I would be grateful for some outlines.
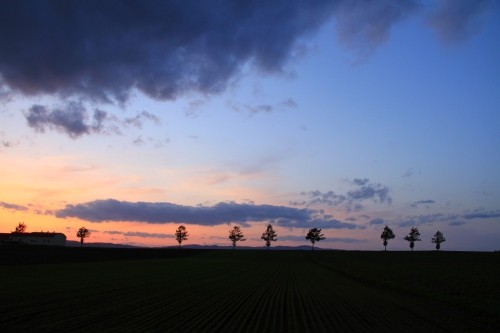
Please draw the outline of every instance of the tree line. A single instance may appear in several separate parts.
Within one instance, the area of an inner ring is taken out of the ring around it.
[[[403,239],[409,242],[409,246],[412,252],[416,242],[421,240],[421,235],[417,227],[412,227],[410,231]],[[387,249],[388,241],[395,238],[395,234],[393,233],[392,229],[387,226],[385,226],[380,237],[383,241],[384,248],[385,252]],[[443,233],[438,230],[432,238],[431,241],[432,243],[436,244],[436,250],[440,250],[441,246],[441,243],[445,242],[446,240]]]
[[[268,224],[261,237],[262,240],[264,240],[268,250],[271,246],[271,242],[277,241],[277,234],[272,225]],[[308,231],[305,239],[310,241],[312,245],[312,250],[314,250],[315,243],[325,239],[322,229],[313,228]],[[229,238],[232,244],[234,250],[236,247],[236,243],[240,241],[245,241],[244,234],[240,227],[236,226],[229,230]],[[412,252],[416,243],[414,242],[421,241],[419,229],[413,226],[409,233],[403,239],[409,242],[409,245]],[[388,241],[396,237],[392,229],[387,226],[385,226],[382,232],[381,237],[384,247],[384,251],[387,251]],[[188,233],[182,224],[175,232],[176,239],[180,247],[182,242],[187,239]],[[443,233],[438,230],[432,238],[431,242],[436,244],[436,250],[440,250],[441,244],[446,241]]]
[[[247,240],[244,236],[243,232],[239,226],[235,226],[229,230],[229,235],[228,237],[232,244],[234,250],[238,242]],[[308,232],[304,238],[312,243],[311,249],[314,250],[315,243],[325,239],[322,229],[312,228]],[[271,243],[277,241],[277,234],[272,225],[268,224],[265,231],[262,233],[261,238],[264,241],[267,248],[269,250]],[[410,231],[403,239],[409,242],[409,245],[412,252],[417,241],[421,241],[419,229],[413,226]],[[176,230],[174,236],[179,245],[179,249],[183,241],[188,240],[189,233],[184,225],[180,225]],[[380,237],[383,241],[384,251],[387,251],[388,241],[396,237],[392,229],[387,226],[385,226]],[[430,241],[436,245],[436,250],[440,250],[441,244],[446,241],[443,233],[438,230]],[[81,227],[77,232],[76,236],[81,239],[79,240],[82,247],[84,243],[84,239],[90,237],[90,231],[84,227]],[[25,223],[21,221],[12,233],[22,233],[26,232],[27,227]]]

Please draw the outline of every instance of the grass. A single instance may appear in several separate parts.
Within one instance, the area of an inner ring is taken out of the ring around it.
[[[452,331],[456,332],[495,331],[500,327],[500,296],[499,292],[500,256],[496,253],[400,252],[268,251],[189,251],[165,250],[164,256],[151,252],[138,256],[129,251],[122,256],[112,255],[110,260],[102,260],[106,255],[106,249],[101,249],[94,262],[88,254],[74,262],[15,265],[0,265],[0,332],[42,332],[70,331],[75,332],[130,332],[134,331],[161,332],[197,331],[214,332],[343,332]],[[43,262],[52,262],[45,255]]]

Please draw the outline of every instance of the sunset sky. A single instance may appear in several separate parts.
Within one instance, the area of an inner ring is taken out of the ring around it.
[[[57,231],[76,241],[76,230],[85,225],[92,233],[89,242],[107,242],[146,246],[173,246],[175,229],[183,223],[191,235],[185,244],[229,245],[228,232],[233,225],[241,226],[248,240],[240,245],[264,246],[260,236],[270,222],[278,233],[278,245],[307,245],[305,235],[310,228],[321,227],[327,239],[316,245],[323,248],[383,250],[380,234],[387,224],[397,236],[389,242],[388,250],[409,250],[408,243],[402,239],[414,225],[420,230],[423,240],[415,245],[415,250],[433,250],[432,237],[439,229],[447,239],[442,250],[500,251],[500,2],[493,0],[473,0],[199,1],[88,1],[0,1],[0,232],[11,232],[19,222],[26,222],[29,231]]]

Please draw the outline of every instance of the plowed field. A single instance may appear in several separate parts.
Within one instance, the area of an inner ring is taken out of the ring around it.
[[[207,251],[188,256],[151,259],[121,260],[54,264],[0,265],[0,332],[7,332],[211,332],[498,332],[500,307],[498,284],[500,277],[498,266],[500,257],[495,254],[428,253],[362,253],[319,251],[315,252],[289,251]],[[439,278],[440,274],[448,276],[450,280]],[[470,287],[472,291],[455,290]],[[487,277],[476,270],[482,268]]]

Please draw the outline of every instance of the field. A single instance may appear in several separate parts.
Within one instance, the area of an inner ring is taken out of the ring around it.
[[[163,250],[59,249],[26,249],[0,248],[0,317],[0,332],[55,332],[60,331],[83,332],[197,332],[487,332],[498,332],[500,328],[500,253],[421,252],[265,251],[219,251]]]

